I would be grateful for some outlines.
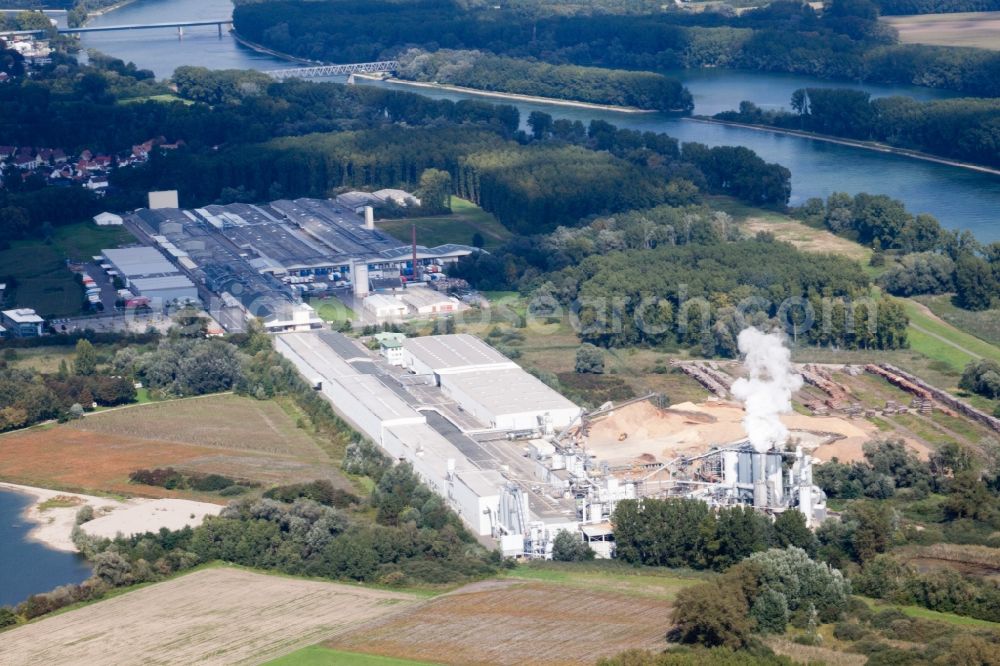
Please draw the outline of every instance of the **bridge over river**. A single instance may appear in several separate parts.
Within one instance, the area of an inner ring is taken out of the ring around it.
[[[278,80],[283,80],[289,78],[308,78],[338,76],[368,73],[385,73],[397,71],[400,65],[397,60],[364,63],[346,64],[338,64],[271,70],[263,70],[263,72]]]
[[[232,18],[230,18],[186,21],[177,21],[157,23],[110,25],[89,27],[61,28],[57,31],[61,34],[72,34],[77,35],[87,33],[153,29],[176,28],[181,37],[185,27],[209,26],[217,26],[220,37],[224,25],[232,25]]]

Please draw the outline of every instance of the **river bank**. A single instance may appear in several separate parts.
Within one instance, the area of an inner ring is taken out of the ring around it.
[[[327,63],[323,62],[300,58],[271,49],[255,42],[249,40],[242,36],[232,27],[229,32],[235,41],[240,44],[259,53],[267,55],[294,63],[309,66],[321,66]],[[135,0],[126,0],[130,2]]]
[[[363,74],[353,74],[357,78],[361,78],[404,86],[430,89],[530,103],[536,103],[631,114],[647,114],[658,113],[657,111],[625,106],[608,105],[570,100],[535,96],[513,93],[489,91],[445,84],[412,81],[390,77],[385,77]]]
[[[723,120],[701,116],[684,117],[683,119],[709,124],[734,127],[810,139],[850,147],[903,156],[983,173],[1000,176],[1000,170],[985,166],[946,158],[914,150],[896,147],[876,142],[857,140],[785,128]]]
[[[148,499],[138,498],[122,500],[1,482],[0,489],[18,493],[30,497],[32,502],[24,512],[24,518],[35,525],[28,534],[28,539],[54,550],[69,552],[79,551],[72,541],[72,533],[75,526],[77,512],[84,506],[92,506],[95,519],[84,523],[86,533],[96,536],[113,538],[119,533],[126,535],[159,530],[162,526],[172,530],[182,529],[186,525],[197,526],[209,515],[217,515],[223,507],[215,504],[177,499]]]

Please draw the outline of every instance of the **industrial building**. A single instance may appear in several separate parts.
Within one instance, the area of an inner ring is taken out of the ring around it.
[[[102,250],[102,256],[110,268],[108,273],[120,277],[131,292],[137,296],[147,297],[154,308],[160,308],[172,304],[198,303],[198,293],[196,285],[160,252],[152,247],[134,247],[129,248]]]
[[[403,343],[403,365],[415,374],[426,376],[467,412],[492,429],[523,430],[540,429],[551,434],[553,428],[565,428],[581,414],[580,408],[478,338],[465,334],[456,334],[407,339]]]
[[[524,371],[498,351],[471,335],[448,335],[412,338],[382,337],[383,359],[346,337],[330,332],[279,336],[277,347],[347,420],[395,459],[409,461],[424,482],[442,496],[476,533],[494,538],[506,556],[549,557],[554,537],[562,530],[574,531],[603,557],[614,554],[614,538],[610,518],[619,502],[633,499],[675,497],[698,499],[714,506],[746,505],[773,516],[797,508],[813,526],[826,517],[825,495],[812,482],[812,458],[806,448],[824,434],[798,430],[793,438],[766,449],[739,438],[719,444],[710,440],[713,432],[738,434],[708,413],[714,410],[742,413],[742,408],[729,402],[700,411],[658,407],[647,396],[586,412]]]
[[[18,308],[0,312],[0,336],[15,337],[21,338],[42,336],[44,332],[44,319],[31,308]]]
[[[370,215],[367,221],[350,208],[330,200],[301,198],[256,205],[240,203],[207,206],[190,210],[171,208],[141,209],[127,218],[126,222],[148,245],[156,245],[178,267],[171,270],[184,274],[221,297],[221,312],[216,317],[230,329],[249,316],[261,318],[271,330],[301,330],[301,323],[290,329],[285,325],[305,315],[313,327],[321,325],[320,319],[301,306],[302,295],[327,292],[331,289],[353,287],[355,295],[360,298],[375,290],[371,282],[384,280],[399,286],[402,271],[412,274],[415,255],[418,273],[427,273],[476,251],[475,247],[450,244],[432,248],[405,244],[376,228]],[[439,297],[433,310],[444,311]],[[399,303],[405,315],[407,306]]]
[[[427,418],[375,376],[363,373],[337,352],[352,343],[347,339],[332,333],[280,335],[276,340],[276,348],[297,367],[352,425],[382,448],[395,459],[408,461],[423,481],[448,501],[451,506],[478,535],[493,534],[499,509],[499,496],[506,482],[496,471],[482,470],[471,464],[457,447],[427,424]],[[356,354],[363,355],[365,351],[358,348]]]

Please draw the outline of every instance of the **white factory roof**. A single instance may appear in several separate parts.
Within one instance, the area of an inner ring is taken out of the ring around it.
[[[434,290],[424,286],[414,286],[404,289],[399,293],[399,297],[406,303],[415,308],[419,308],[427,306],[433,306],[441,304],[450,304],[454,305],[458,303],[457,299],[442,294]]]
[[[374,310],[389,309],[402,310],[406,310],[406,305],[399,300],[391,296],[375,294],[364,298],[363,303],[364,307]]]
[[[151,290],[189,288],[194,288],[194,284],[190,279],[183,275],[166,275],[168,276],[134,278],[130,281],[133,286],[141,292]]]
[[[486,369],[518,369],[517,365],[491,346],[469,334],[451,334],[406,339],[403,344],[404,350],[436,373],[444,371],[448,373],[476,371]]]
[[[287,345],[289,349],[319,374],[327,378],[353,377],[360,374],[351,364],[346,361],[315,334],[300,334],[290,333],[278,336],[278,341]]]
[[[516,367],[511,369],[498,369],[485,372],[476,372],[452,374],[448,375],[448,385],[470,397],[494,414],[510,414],[579,409],[576,405],[532,375]]]
[[[506,485],[507,481],[497,470],[475,470],[469,469],[456,472],[456,476],[479,497],[487,497],[493,495],[499,495],[502,488]]]
[[[35,312],[35,310],[28,308],[20,308],[4,311],[2,314],[10,320],[16,323],[30,323],[35,324],[44,323],[44,319]]]
[[[102,255],[118,269],[122,275],[128,278],[157,275],[166,275],[178,273],[177,269],[165,258],[163,254],[154,248],[148,247],[133,247],[135,248],[111,249],[102,250]]]
[[[395,421],[424,421],[425,417],[418,412],[373,376],[360,374],[354,377],[342,377],[331,380],[341,384],[365,405],[383,424],[388,425]]]
[[[121,216],[108,212],[103,212],[93,217],[95,223],[100,226],[123,225],[123,219]]]

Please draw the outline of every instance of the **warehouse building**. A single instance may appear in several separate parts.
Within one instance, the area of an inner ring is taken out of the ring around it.
[[[436,384],[465,411],[490,428],[501,430],[541,430],[547,432],[568,426],[580,415],[581,409],[486,343],[468,334],[457,334],[412,338],[403,341],[403,365],[415,374],[427,376],[430,383]]]
[[[193,303],[198,301],[198,290],[194,283],[187,277],[157,249],[150,247],[134,247],[128,248],[102,250],[102,255],[113,271],[125,282],[125,286],[135,295],[149,298],[154,307],[161,308],[166,305]]]
[[[363,373],[344,357],[366,356],[364,349],[351,350],[353,342],[338,333],[284,334],[276,338],[276,350],[290,360],[304,377],[360,432],[377,444],[392,458],[409,462],[418,476],[447,502],[478,535],[494,534],[500,509],[500,499],[506,480],[496,470],[481,470],[471,463],[458,447],[428,425],[426,417],[375,376]]]

